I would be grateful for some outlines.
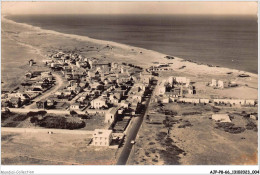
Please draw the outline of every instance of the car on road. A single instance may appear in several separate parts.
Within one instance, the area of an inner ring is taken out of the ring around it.
[[[132,139],[131,144],[135,144],[136,143],[134,139],[133,141]]]

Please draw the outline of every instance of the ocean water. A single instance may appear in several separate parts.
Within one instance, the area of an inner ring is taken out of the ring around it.
[[[21,15],[17,16],[8,16],[8,18],[18,22],[26,23],[46,29],[53,30],[64,33],[74,34],[86,36],[97,39],[108,40],[131,45],[157,51],[166,54],[192,60],[200,63],[211,64],[217,66],[239,69],[254,73],[258,73],[258,43],[257,38],[258,34],[257,23],[257,17],[247,16],[200,16],[148,15]]]

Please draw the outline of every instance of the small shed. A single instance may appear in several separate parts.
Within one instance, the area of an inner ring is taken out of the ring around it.
[[[216,120],[214,121],[225,122],[231,122],[229,115],[225,114],[213,114],[212,117],[212,119]]]

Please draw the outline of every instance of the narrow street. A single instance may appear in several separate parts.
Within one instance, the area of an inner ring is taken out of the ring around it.
[[[127,161],[133,146],[133,143],[132,145],[131,141],[135,141],[135,139],[140,128],[142,124],[144,116],[145,118],[147,111],[147,110],[149,106],[152,95],[149,95],[145,107],[144,112],[138,116],[132,119],[133,121],[132,125],[125,139],[125,141],[123,149],[120,156],[119,157],[117,161],[117,165],[125,165]],[[151,89],[154,90],[154,87]]]
[[[25,109],[29,109],[36,108],[36,102],[46,98],[54,93],[63,85],[63,81],[60,75],[59,75],[55,73],[53,73],[54,78],[55,76],[56,84],[52,88],[43,94],[39,96],[34,99],[32,104],[29,105],[24,107]]]

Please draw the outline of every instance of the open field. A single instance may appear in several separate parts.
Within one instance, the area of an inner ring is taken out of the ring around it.
[[[88,146],[87,145],[90,141],[91,135],[64,134],[58,134],[36,133],[15,133],[2,132],[2,144],[1,149],[2,161],[2,165],[65,165],[109,165],[115,163],[115,149],[103,148],[99,148]]]
[[[241,115],[244,113],[248,113],[257,112],[257,108],[226,108],[220,109],[218,113],[224,113],[229,112],[232,121],[228,128],[218,127],[218,122],[211,119],[212,111],[211,106],[205,105],[197,105],[197,106],[186,104],[168,104],[162,107],[157,107],[154,103],[152,107],[155,111],[159,111],[149,116],[163,117],[164,122],[160,123],[151,123],[146,119],[143,124],[139,134],[135,148],[135,155],[133,152],[129,164],[134,164],[149,165],[153,164],[158,165],[166,164],[197,165],[211,165],[240,164],[257,164],[257,148],[258,144],[257,139],[258,135],[257,128],[257,121],[252,119],[246,118]],[[174,115],[163,115],[162,113],[168,110],[176,114]],[[249,125],[251,121],[256,128],[252,129]],[[235,129],[238,133],[233,133]]]

